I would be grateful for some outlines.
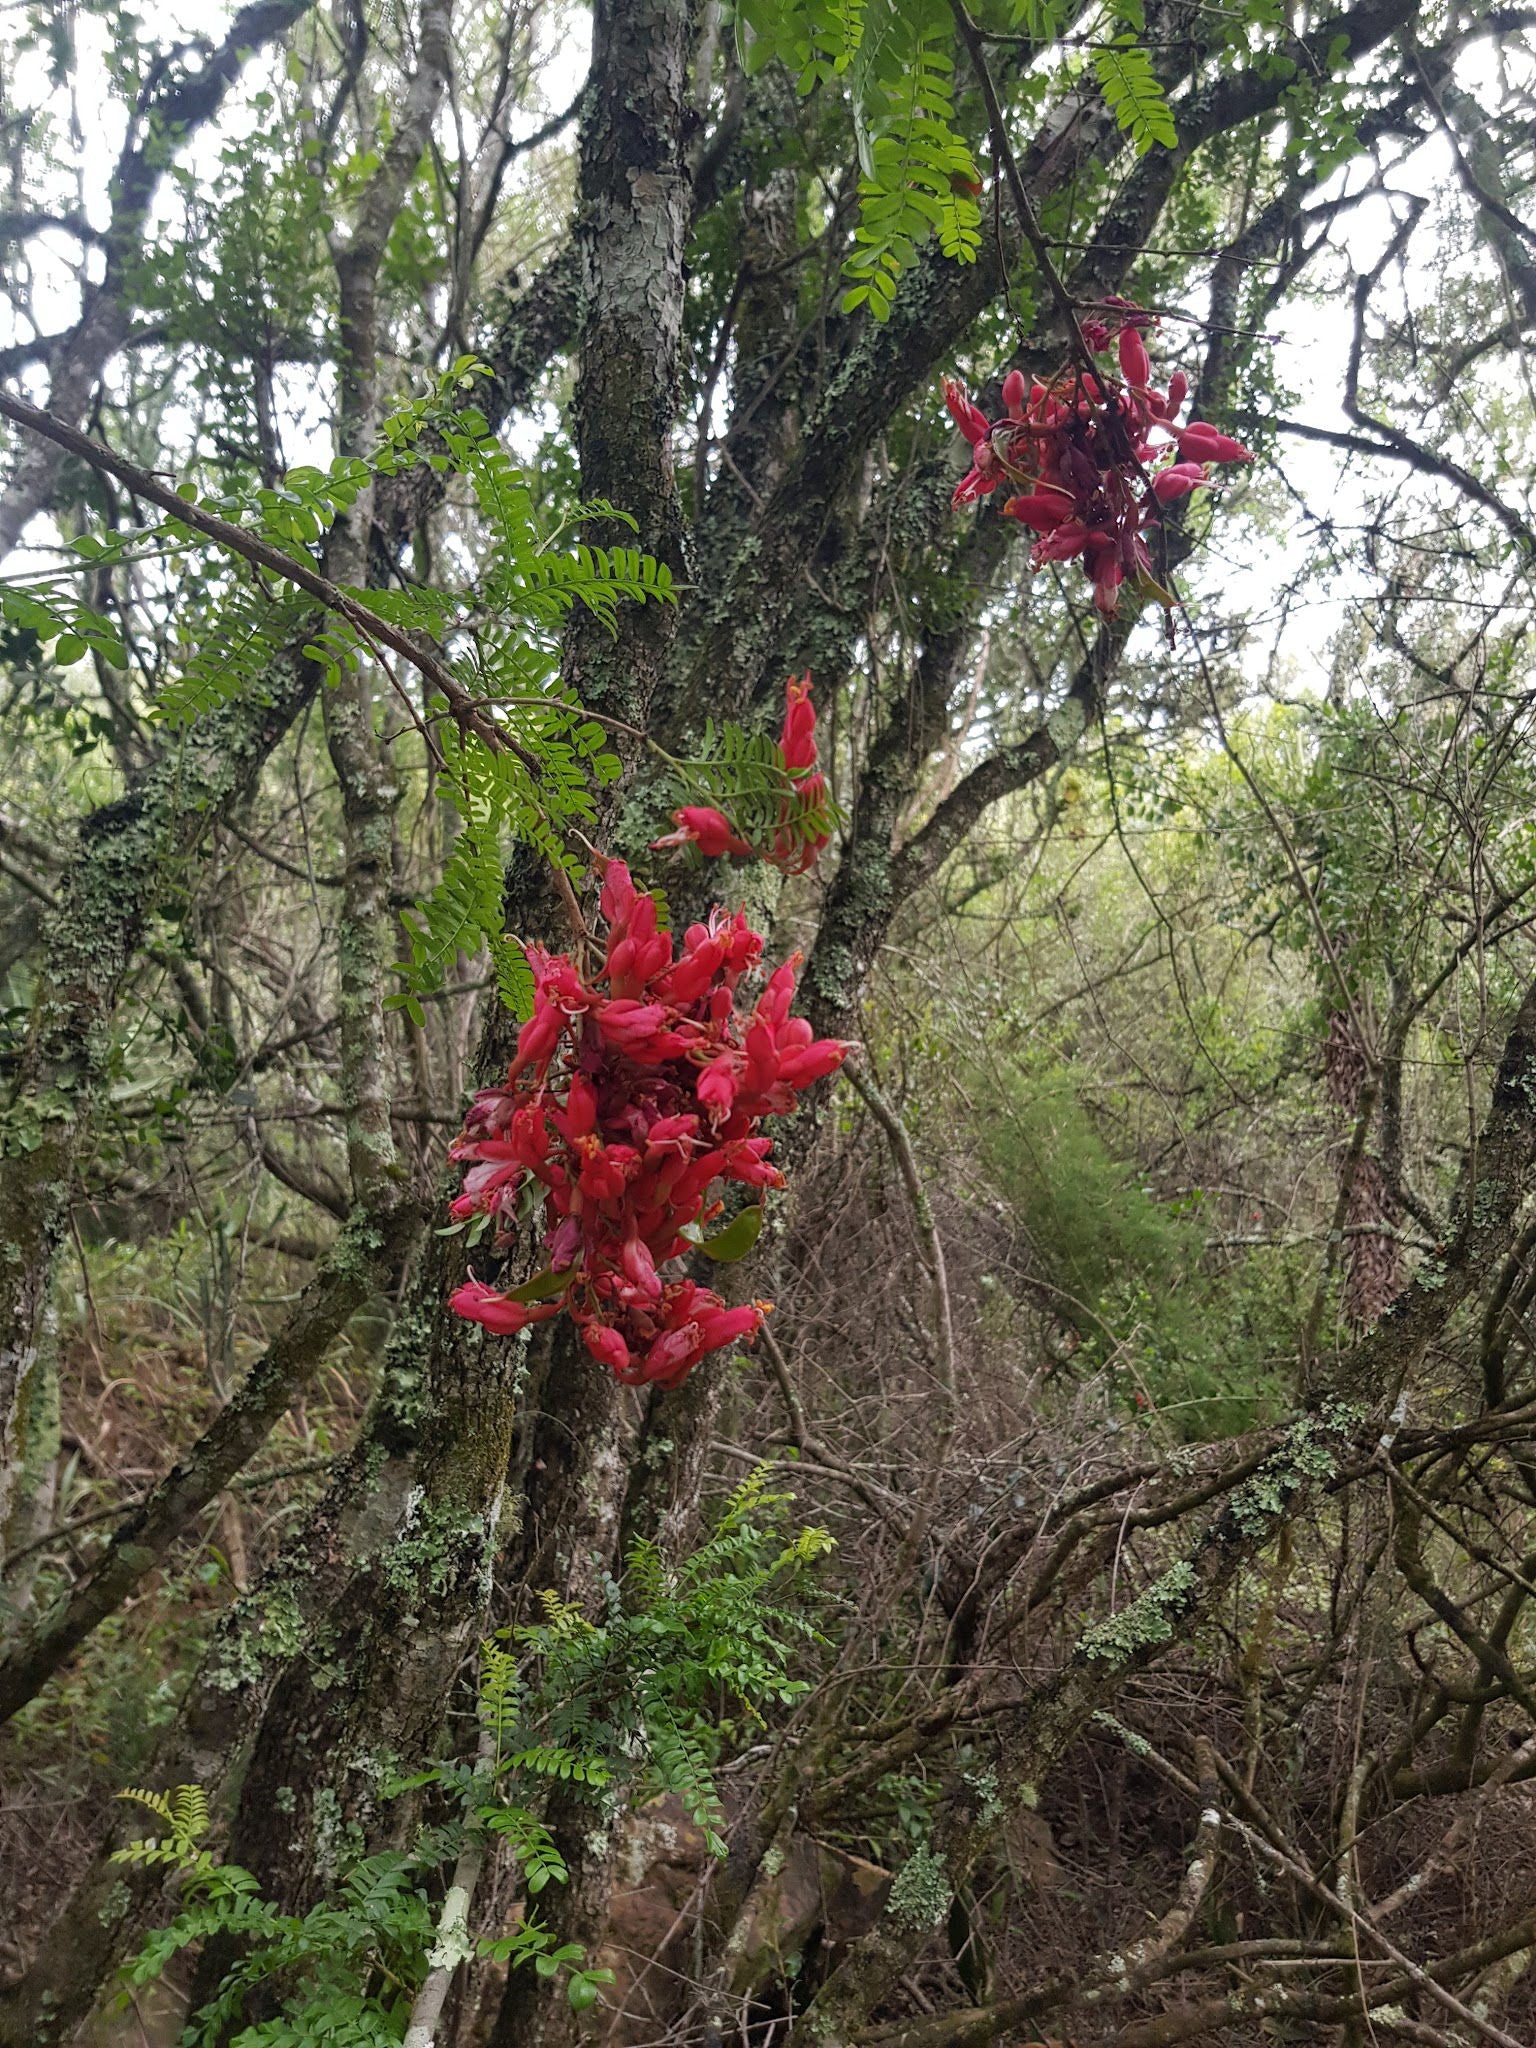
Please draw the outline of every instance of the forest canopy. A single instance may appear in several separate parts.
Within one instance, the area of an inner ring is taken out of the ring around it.
[[[1536,12],[1452,0],[252,0],[240,7],[15,0],[0,30],[0,2047],[969,2048],[1530,2043],[1536,2000]]]

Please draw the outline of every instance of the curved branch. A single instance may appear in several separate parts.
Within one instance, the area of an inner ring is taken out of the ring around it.
[[[304,591],[327,610],[344,619],[375,652],[385,646],[419,672],[433,690],[442,695],[462,729],[494,750],[505,749],[522,754],[516,743],[490,721],[440,657],[422,646],[418,639],[382,619],[360,600],[309,564],[286,553],[242,527],[181,496],[161,479],[46,411],[0,391],[0,414],[124,483],[138,495],[233,554]],[[525,763],[536,770],[537,764],[528,756]]]

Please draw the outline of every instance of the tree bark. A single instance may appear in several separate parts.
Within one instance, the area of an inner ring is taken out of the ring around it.
[[[250,1763],[230,1853],[259,1874],[269,1894],[291,1906],[316,1896],[335,1861],[337,1818],[363,1847],[381,1846],[411,1824],[408,1805],[380,1800],[381,1755],[419,1759],[439,1753],[447,1702],[486,1605],[510,1453],[528,1379],[523,1344],[485,1337],[448,1314],[443,1299],[463,1265],[456,1240],[431,1239],[391,1356],[360,1469],[390,1471],[389,1499],[408,1503],[406,1520],[384,1530],[365,1513],[348,1519],[361,1534],[324,1631],[324,1657],[295,1660],[275,1688]],[[692,208],[683,143],[690,14],[684,0],[666,0],[639,19],[634,8],[599,14],[582,143],[582,348],[575,417],[584,496],[608,498],[638,520],[640,544],[681,571],[681,523],[670,445],[681,328],[683,242]],[[618,1389],[585,1355],[556,1349],[545,1387],[557,1399],[563,1378],[580,1377],[580,1428],[572,1433],[568,1397],[552,1424],[573,1447],[565,1502],[556,1513],[562,1565],[580,1569],[580,1518],[569,1512],[573,1495],[589,1502],[594,1530],[616,1533],[624,1472],[614,1453]],[[615,638],[577,612],[567,635],[563,673],[585,703],[642,725],[676,625],[665,606],[628,611]],[[548,931],[558,917],[555,895],[521,862],[508,893],[511,928],[530,934]],[[516,1031],[511,1018],[491,1015],[475,1066],[484,1081],[504,1070]],[[605,833],[619,801],[612,792],[598,829]]]
[[[37,1352],[38,1332],[50,1298],[56,1253],[66,1229],[76,1163],[86,1142],[107,1065],[116,1004],[161,891],[222,809],[242,799],[319,684],[316,666],[298,656],[268,701],[241,699],[207,716],[150,765],[124,797],[94,812],[83,822],[48,929],[29,1041],[9,1093],[0,1161],[0,1530],[15,1472],[17,1413]]]

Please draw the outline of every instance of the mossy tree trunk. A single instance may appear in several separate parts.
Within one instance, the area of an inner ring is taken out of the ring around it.
[[[595,1550],[611,1558],[623,1503],[619,1390],[579,1347],[556,1340],[546,1361],[531,1375],[522,1343],[490,1338],[449,1314],[444,1299],[462,1272],[462,1245],[434,1238],[419,1268],[354,1482],[369,1490],[381,1512],[351,1510],[346,1519],[359,1538],[322,1635],[274,1687],[247,1773],[230,1852],[260,1876],[271,1897],[301,1905],[322,1892],[340,1846],[384,1846],[410,1825],[410,1805],[381,1798],[382,1783],[395,1762],[439,1753],[447,1707],[485,1614],[498,1552],[511,1526],[527,1525],[526,1566],[569,1589]],[[693,19],[687,0],[662,0],[639,21],[633,8],[597,17],[593,76],[582,121],[582,332],[577,414],[583,495],[622,504],[639,522],[639,543],[681,572],[681,521],[670,447],[681,323],[683,242],[692,207],[682,136]],[[565,675],[587,704],[643,725],[676,628],[675,613],[655,604],[625,615],[616,638],[577,613],[566,640]],[[508,928],[559,943],[562,914],[556,893],[533,868],[520,864],[508,892]],[[548,1455],[527,1455],[528,1501],[505,1496],[516,1429],[533,1385],[553,1417]],[[483,1081],[506,1069],[516,1025],[494,1012],[475,1063]],[[612,831],[622,793],[612,792],[599,836]]]

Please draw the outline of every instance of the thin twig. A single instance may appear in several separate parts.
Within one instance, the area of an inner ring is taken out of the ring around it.
[[[987,113],[991,148],[1007,185],[1022,232],[1067,329],[1070,346],[1081,368],[1097,378],[1100,374],[1081,331],[1074,302],[1051,257],[1050,250],[1029,199],[1007,131],[1006,119],[986,58],[981,31],[961,0],[951,0],[952,12],[975,71]]]
[[[885,1132],[894,1153],[918,1226],[933,1289],[933,1326],[937,1353],[950,1411],[950,1430],[958,1412],[958,1392],[953,1318],[942,1243],[910,1138],[902,1121],[865,1067],[850,1065],[845,1069],[851,1082]]]
[[[0,414],[124,483],[138,495],[227,550],[304,591],[327,610],[345,619],[375,654],[399,694],[409,706],[411,701],[378,651],[385,646],[416,669],[445,700],[462,729],[493,749],[510,751],[535,775],[540,767],[536,757],[478,712],[473,700],[440,657],[385,620],[309,564],[286,553],[242,527],[181,496],[166,482],[45,410],[0,391]]]

